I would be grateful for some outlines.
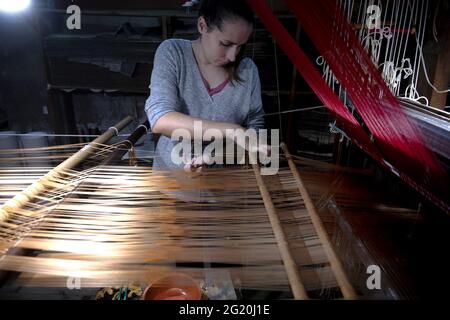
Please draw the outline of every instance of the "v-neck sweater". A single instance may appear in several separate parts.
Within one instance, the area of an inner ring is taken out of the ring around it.
[[[225,83],[219,92],[211,94],[205,84],[195,58],[191,41],[182,39],[170,39],[162,42],[156,51],[150,85],[150,95],[145,104],[145,110],[152,128],[163,115],[174,111],[195,117],[207,120],[232,123],[241,125],[247,128],[260,129],[264,127],[264,113],[261,98],[261,86],[257,67],[250,58],[244,58],[240,63],[237,70],[242,83],[235,81]],[[155,168],[178,168],[183,166],[172,163],[171,152],[177,142],[165,136],[161,136],[156,147],[156,155],[153,166]]]

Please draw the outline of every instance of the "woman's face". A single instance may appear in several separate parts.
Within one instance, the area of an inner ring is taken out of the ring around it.
[[[234,62],[242,47],[248,40],[253,30],[253,26],[242,18],[236,18],[225,20],[220,31],[216,26],[208,30],[204,17],[200,17],[198,24],[199,32],[202,34],[201,43],[207,62],[217,66],[221,66],[223,67],[230,63]]]

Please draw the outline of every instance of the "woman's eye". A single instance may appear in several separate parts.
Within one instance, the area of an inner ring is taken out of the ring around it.
[[[221,42],[221,45],[225,47],[229,47],[232,45],[230,44],[229,44]]]

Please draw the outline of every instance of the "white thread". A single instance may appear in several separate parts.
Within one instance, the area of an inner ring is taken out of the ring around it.
[[[419,55],[419,45],[416,46],[414,69],[416,73],[414,76],[415,77],[414,82],[414,86],[417,87],[417,84],[421,67]],[[419,16],[419,28],[418,33],[419,35],[417,39],[416,37],[416,41],[421,38],[421,43],[423,43],[425,32],[424,33],[423,22],[423,16],[421,13]],[[422,4],[420,13],[421,12],[423,12],[423,1]],[[417,5],[417,8],[416,13],[419,9],[419,5]],[[417,18],[417,13],[416,14],[416,20]]]
[[[67,134],[63,135],[51,134],[45,134],[41,133],[37,134],[30,134],[32,133],[26,134],[20,134],[0,133],[0,136],[15,136],[19,137],[24,136],[43,137],[98,137],[98,135],[75,135]]]
[[[416,102],[420,102],[420,100],[425,100],[425,105],[429,106],[429,103],[428,99],[424,96],[420,96],[414,85],[414,83],[411,83],[405,90],[405,98]]]
[[[435,12],[433,20],[433,31],[432,29],[433,36],[436,42],[438,42],[438,37],[436,25],[436,21],[438,13],[438,8],[439,10],[441,0],[439,0],[436,6]]]
[[[340,142],[342,142],[344,137],[351,141],[351,140],[347,134],[342,130],[338,127],[336,125],[336,121],[333,121],[335,122],[329,124],[330,129],[330,133],[339,134],[341,134],[341,137]]]
[[[422,39],[422,41],[420,41],[416,32],[415,37],[421,62],[424,69],[424,74],[427,82],[434,91],[438,93],[446,93],[450,92],[450,89],[442,90],[438,89],[433,85],[429,79],[428,71],[427,70],[426,65],[423,54],[423,50],[422,46],[423,42],[423,38]],[[425,18],[428,10],[428,1],[427,3],[425,15]],[[423,31],[422,36],[423,37],[424,37],[424,33]],[[424,24],[424,28],[422,29],[425,29],[425,21]],[[408,0],[408,4],[409,6],[409,2]],[[416,81],[417,83],[417,78]]]
[[[279,115],[279,120],[280,134],[282,138],[283,136],[282,124],[281,113],[281,105],[280,94],[279,75],[278,64],[277,47],[275,39],[274,38],[273,44],[274,48],[275,60],[276,83],[277,87],[277,99]],[[272,0],[271,1],[271,7],[273,10],[273,5]]]
[[[399,61],[401,61],[401,51],[403,43],[403,41],[405,33],[403,32],[401,32],[398,46],[396,46],[395,65],[399,65]],[[405,1],[402,1],[401,14],[401,16],[399,22],[399,28],[403,28],[406,26],[406,22],[407,18],[406,8],[404,5]]]
[[[302,108],[285,111],[280,112],[276,112],[267,114],[264,115],[266,116],[277,115],[282,114],[291,113],[303,111],[308,111],[312,110],[325,108],[325,106],[316,106],[314,107]]]
[[[406,37],[405,44],[402,57],[404,58],[406,54],[406,51],[408,44],[410,33],[412,21],[413,15],[414,13],[411,9],[409,21],[407,28],[405,28],[404,29],[405,34],[406,32]],[[406,27],[406,25],[404,26]]]

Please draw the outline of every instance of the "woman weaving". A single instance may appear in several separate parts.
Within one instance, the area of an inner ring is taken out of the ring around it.
[[[195,121],[201,121],[203,131],[210,129],[218,129],[225,137],[227,129],[242,129],[246,128],[259,129],[264,128],[264,112],[262,107],[260,82],[257,68],[251,59],[243,57],[244,47],[253,31],[253,13],[244,0],[204,0],[199,10],[198,27],[200,37],[194,41],[179,39],[170,39],[163,42],[156,51],[150,86],[151,92],[145,106],[145,110],[151,125],[152,132],[161,135],[156,148],[156,155],[153,166],[156,170],[181,167],[172,161],[171,154],[176,142],[171,140],[172,133],[177,129],[186,129],[193,135]],[[188,159],[184,164],[184,169],[188,171],[200,171],[203,164],[203,156]]]

